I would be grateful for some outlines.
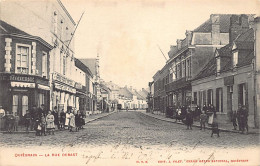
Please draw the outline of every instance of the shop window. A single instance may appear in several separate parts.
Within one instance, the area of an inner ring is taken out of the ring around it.
[[[222,88],[217,88],[216,91],[216,111],[219,112],[223,112],[223,92]]]
[[[38,107],[39,107],[43,104],[45,104],[44,99],[45,101],[45,97],[43,93],[39,93],[38,103]]]
[[[30,74],[30,46],[28,45],[18,44],[16,48],[16,66],[15,64],[16,68],[15,69],[16,73],[29,74]]]
[[[12,108],[12,112],[14,115],[17,111],[18,114],[18,95],[13,95]]]
[[[43,52],[42,57],[42,76],[46,78],[47,78],[47,53]]]
[[[22,116],[24,116],[26,114],[26,110],[28,110],[28,96],[24,95],[23,97],[22,95]]]

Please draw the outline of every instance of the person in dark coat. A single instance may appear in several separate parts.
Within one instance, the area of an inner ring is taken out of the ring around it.
[[[75,115],[75,119],[76,131],[80,131],[79,130],[81,126],[81,121],[80,116],[81,118],[80,111],[77,111],[77,114]]]
[[[218,127],[218,123],[215,117],[213,120],[212,126],[212,130],[211,137],[213,137],[213,134],[217,134],[218,138],[219,137],[219,133],[220,131]]]
[[[27,131],[28,131],[30,126],[31,120],[31,115],[29,111],[30,110],[26,110],[26,113],[23,118],[24,119],[24,123],[26,130]]]
[[[246,133],[248,133],[248,112],[245,105],[243,105],[241,111],[240,117],[241,123],[241,128],[243,134],[246,128]]]
[[[237,115],[237,119],[239,130],[240,131],[242,131],[241,124],[241,117],[242,107],[240,103],[238,106]]]
[[[195,109],[195,116],[200,116],[201,112],[200,106],[197,105]]]
[[[232,121],[234,129],[235,131],[237,128],[237,112],[236,111],[232,111]]]
[[[65,125],[65,124],[66,115],[63,108],[60,113],[60,124],[59,122],[60,126],[60,129],[64,129]]]
[[[193,117],[192,112],[190,108],[191,107],[188,107],[186,113],[187,111],[186,116],[186,121],[187,129],[191,129],[192,131]]]
[[[38,116],[38,111],[36,105],[34,105],[33,104],[32,109],[29,110],[30,118],[30,130],[32,131],[34,129],[35,125],[35,120]]]
[[[182,106],[181,109],[181,116],[185,117],[187,113],[186,107],[184,106]]]
[[[205,111],[206,114],[208,111],[208,106],[207,108],[206,104],[204,104],[202,110]]]
[[[54,116],[54,120],[55,128],[56,126],[59,130],[60,129],[59,120],[59,118],[57,117],[59,117],[57,109],[57,106],[55,106],[53,112],[52,110],[52,115]]]

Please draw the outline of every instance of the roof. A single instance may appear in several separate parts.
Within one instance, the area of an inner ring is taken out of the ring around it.
[[[206,65],[201,71],[194,79],[195,80],[203,78],[208,77],[215,74],[216,70],[216,59],[214,56]]]
[[[0,34],[18,34],[31,36],[33,36],[29,34],[9,24],[1,20],[0,21]]]
[[[148,95],[148,93],[145,89],[141,89],[143,90],[138,91],[138,95],[139,93],[145,100]]]
[[[112,90],[119,90],[120,87],[111,81],[109,82],[103,82],[103,84],[110,88]]]
[[[88,67],[93,75],[96,75],[96,59],[94,58],[87,58],[83,59],[79,59],[84,65]]]
[[[219,16],[220,28],[220,32],[223,33],[228,33],[229,31],[230,21],[230,17],[233,15],[229,14],[218,14]],[[211,19],[209,19],[206,21],[198,27],[196,29],[195,28],[193,32],[211,32],[212,28],[212,24]]]
[[[111,89],[102,83],[100,83],[101,90],[102,89],[103,89],[107,91],[107,92],[111,91]]]
[[[143,97],[143,96],[139,94],[136,90],[133,90],[132,93],[133,95],[137,96],[137,99],[142,100],[146,99],[144,98]]]
[[[119,93],[119,95],[127,98],[131,98],[132,99],[133,98],[133,94],[125,87],[124,88],[120,88]]]
[[[93,77],[93,75],[89,68],[79,60],[80,59],[75,58],[75,66],[77,67],[86,73],[87,73]]]
[[[30,39],[39,41],[41,43],[50,49],[51,49],[54,47],[52,46],[44,40],[41,38],[37,36],[33,36],[13,26],[1,20],[0,21],[0,34],[4,35],[8,35],[17,37]]]
[[[236,65],[239,67],[245,66],[251,64],[254,57],[254,33],[253,29],[249,29],[243,33],[242,33],[233,41],[236,45],[238,50],[246,50],[239,53],[239,63]],[[221,48],[216,50],[218,53],[220,57],[226,57],[225,59],[221,61],[222,65],[221,64],[222,68],[221,71],[227,71],[231,69],[232,67],[232,51],[233,43],[231,43]],[[208,63],[194,79],[194,80],[204,78],[215,74],[216,70],[216,59],[214,56]]]

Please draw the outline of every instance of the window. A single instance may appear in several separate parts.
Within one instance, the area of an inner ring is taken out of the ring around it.
[[[63,75],[67,74],[66,73],[66,56],[63,56]]]
[[[186,66],[187,70],[186,73],[186,77],[190,78],[191,74],[191,66],[190,59],[189,57],[186,61]]]
[[[236,67],[238,63],[238,51],[237,51],[233,53],[233,67]]]
[[[223,112],[223,92],[222,88],[217,88],[216,91],[216,111],[219,112]]]
[[[220,58],[218,58],[216,59],[217,67],[217,73],[220,72]]]
[[[193,92],[193,104],[197,104],[197,92]]]
[[[47,53],[43,52],[42,59],[42,76],[45,77],[43,76],[47,77]]]
[[[14,115],[17,111],[18,114],[18,95],[13,95],[12,108],[12,112]]]
[[[182,77],[185,77],[186,75],[186,66],[185,59],[182,63]]]
[[[214,90],[210,89],[208,91],[208,99],[207,97],[208,101],[208,104],[213,104],[213,91]]]
[[[26,110],[28,110],[28,96],[24,95],[23,97],[22,95],[22,116],[24,116],[26,114]]]
[[[18,46],[17,44],[16,50],[17,54],[16,52],[16,73],[28,74],[32,73],[30,71],[30,47],[29,45],[25,45],[19,44]]]
[[[239,99],[238,103],[242,105],[247,105],[247,98],[248,98],[247,94],[246,90],[247,92],[246,88],[246,84],[244,82],[243,84],[239,84],[238,87],[238,101]]]
[[[38,103],[38,107],[39,107],[43,104],[45,104],[44,99],[45,101],[45,95],[43,93],[39,93]]]

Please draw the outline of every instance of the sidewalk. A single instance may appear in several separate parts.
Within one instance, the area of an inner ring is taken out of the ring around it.
[[[117,111],[113,111],[113,112],[106,113],[94,114],[90,115],[85,118],[85,122],[86,124],[96,120],[107,116],[116,112]],[[18,131],[12,131],[11,133],[6,131],[0,131],[0,133],[7,134],[17,134],[22,133],[20,134],[25,133],[23,134],[30,133],[35,133],[34,129],[33,131],[26,131],[25,127],[23,126],[18,126]],[[60,130],[56,129],[56,131],[61,132],[65,130]]]
[[[159,120],[165,121],[178,124],[182,125],[186,125],[184,123],[176,121],[175,119],[170,118],[166,118],[165,115],[158,115],[150,113],[142,112],[140,112],[147,116],[149,116]],[[233,127],[231,123],[229,124],[225,124],[221,123],[220,125],[219,123],[219,129],[224,132],[228,132],[239,133],[239,131],[237,130],[233,130]],[[260,134],[260,130],[258,129],[253,128],[249,128],[249,130],[248,134]],[[198,121],[194,121],[193,126],[194,127],[196,127],[200,128],[200,122]],[[206,126],[206,129],[211,129],[211,127],[210,126]]]

